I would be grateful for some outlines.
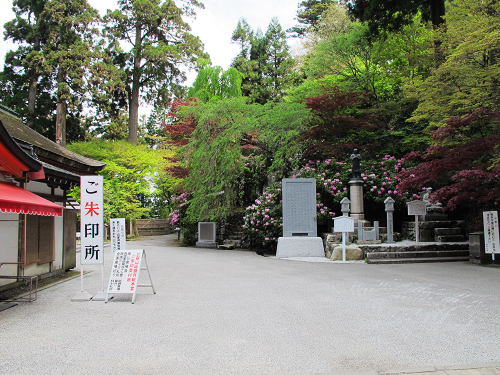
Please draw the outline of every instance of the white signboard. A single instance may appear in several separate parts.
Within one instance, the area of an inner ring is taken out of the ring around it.
[[[416,200],[418,201],[412,201],[407,204],[408,206],[408,215],[425,215],[426,213],[426,207],[428,203],[424,201]]]
[[[80,184],[81,190],[81,226],[80,230],[81,234],[81,264],[103,264],[103,236],[104,232],[103,215],[103,176],[81,176],[81,180]]]
[[[143,252],[142,248],[141,250],[120,250],[115,252],[113,264],[107,292],[114,294],[135,294],[136,289],[140,271]]]
[[[354,232],[354,219],[346,216],[347,217],[342,217],[334,218],[334,232],[340,232],[345,233],[350,232]]]
[[[496,253],[500,253],[500,244],[498,216],[498,211],[484,211],[483,214],[484,236],[485,240],[485,253],[489,253],[492,254]]]
[[[116,219],[110,219],[110,230],[111,248],[114,253],[119,250],[126,250],[126,233],[125,218],[120,218]]]

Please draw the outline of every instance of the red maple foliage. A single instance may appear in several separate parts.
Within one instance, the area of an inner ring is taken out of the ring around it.
[[[197,100],[196,98],[190,98],[186,100],[176,99],[171,102],[167,103],[167,105],[170,109],[167,115],[169,120],[161,124],[162,130],[168,134],[169,138],[166,143],[179,147],[188,144],[194,130],[196,129],[197,123],[196,119],[190,116],[181,119],[178,115],[179,110],[184,106],[189,105]],[[171,158],[165,158],[173,164],[165,169],[174,177],[184,179],[189,173],[189,169],[185,168],[180,165],[180,160],[176,157]]]
[[[430,197],[431,201],[443,203],[444,208],[451,211],[467,205],[484,206],[496,205],[500,198],[500,164],[496,164],[498,160],[497,147],[500,142],[500,134],[495,128],[495,121],[500,117],[499,113],[482,108],[474,111],[468,116],[462,118],[456,117],[450,118],[445,126],[432,132],[431,137],[433,144],[422,153],[413,152],[405,156],[404,160],[415,160],[420,161],[417,167],[402,171],[398,176],[401,180],[396,189],[401,192],[415,192],[431,186],[434,190]]]
[[[326,89],[324,94],[316,97],[310,97],[305,99],[306,107],[311,109],[312,115],[312,125],[310,129],[302,134],[300,141],[307,141],[310,145],[306,151],[306,156],[313,157],[343,157],[354,148],[368,149],[370,145],[360,137],[356,137],[356,133],[363,129],[375,129],[375,119],[368,116],[360,110],[360,106],[368,102],[369,98],[367,94],[360,92],[344,91],[337,87],[330,87]],[[354,137],[357,141],[351,141]]]
[[[169,136],[167,143],[177,146],[182,146],[187,144],[191,136],[197,125],[197,121],[192,117],[180,119],[178,115],[179,110],[184,106],[187,106],[196,101],[196,98],[190,98],[186,100],[176,99],[171,102],[167,103],[167,105],[170,109],[167,115],[169,121],[161,123],[162,130],[168,134]]]

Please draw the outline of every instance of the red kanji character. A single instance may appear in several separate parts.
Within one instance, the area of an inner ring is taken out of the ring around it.
[[[93,216],[94,212],[95,213],[97,217],[100,214],[96,211],[99,209],[98,204],[94,204],[93,202],[87,202],[85,206],[85,209],[89,211],[85,214],[85,216],[89,214],[90,212],[90,216]]]

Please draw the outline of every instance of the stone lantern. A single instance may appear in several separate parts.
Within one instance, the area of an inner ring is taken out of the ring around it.
[[[341,201],[341,210],[343,214],[343,216],[348,216],[348,215],[350,211],[350,200],[346,197],[344,197]]]

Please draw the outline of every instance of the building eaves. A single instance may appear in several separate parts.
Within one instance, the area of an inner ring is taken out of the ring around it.
[[[87,174],[93,174],[105,168],[106,164],[102,162],[81,156],[51,141],[27,126],[23,124],[21,119],[1,108],[0,109],[0,119],[11,136],[16,140],[33,146],[35,152],[39,159],[60,168],[72,171],[80,175]]]

